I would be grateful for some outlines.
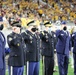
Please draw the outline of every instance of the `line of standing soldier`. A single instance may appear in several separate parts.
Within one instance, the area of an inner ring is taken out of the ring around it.
[[[40,44],[41,42],[41,47],[42,61],[44,65],[43,64],[44,68],[43,66],[44,72],[43,70],[43,75],[53,75],[54,63],[54,44],[53,35],[52,31],[50,34],[48,31],[50,26],[51,26],[50,22],[46,22],[44,23],[45,27],[45,30],[40,33],[36,32],[38,31],[35,21],[33,20],[34,21],[30,21],[27,25],[28,27],[26,31],[22,33],[20,33],[21,29],[21,25],[19,25],[19,22],[14,22],[12,25],[12,33],[7,36],[8,46],[9,44],[10,52],[8,61],[9,69],[9,75],[23,75],[24,68],[25,62],[26,64],[26,69],[27,67],[26,74],[27,75],[39,75],[39,71],[40,57]],[[58,60],[59,72],[60,75],[67,75],[68,65],[69,52],[70,48],[70,36],[68,32],[67,33],[65,23],[62,27],[62,30],[58,30],[56,31],[56,35],[58,38],[57,46],[56,47]],[[3,73],[2,75],[4,75]]]
[[[43,59],[44,65],[45,66],[44,75],[51,75],[49,74],[53,75],[54,59],[54,46],[53,39],[52,35],[47,32],[49,31],[44,31],[44,35],[43,36],[42,31],[40,35],[37,31],[38,29],[37,30],[37,26],[34,20],[32,21],[30,21],[27,25],[28,27],[26,31],[21,34],[20,32],[21,26],[17,23],[19,22],[16,22],[12,24],[13,32],[7,36],[9,48],[10,48],[10,52],[8,61],[9,69],[9,73],[10,71],[9,75],[23,75],[23,73],[25,62],[26,64],[26,69],[27,67],[26,74],[27,75],[39,75],[39,71],[40,59],[40,44],[42,42],[41,50]],[[49,29],[50,25],[49,22],[47,22],[44,24],[46,28],[48,27]],[[40,38],[42,40],[40,43]],[[49,65],[48,63],[49,61]]]

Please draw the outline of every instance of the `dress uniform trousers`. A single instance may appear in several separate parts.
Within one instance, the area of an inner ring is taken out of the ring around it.
[[[54,62],[53,56],[52,58],[50,57],[44,57],[44,63],[45,67],[44,65],[45,71],[45,75],[53,75]]]
[[[60,54],[57,54],[58,60],[59,72],[60,75],[67,75],[68,69],[69,56]]]
[[[3,69],[0,69],[0,75],[5,75],[5,63],[4,61],[4,65]]]
[[[74,63],[74,75],[76,75],[76,53],[73,53]]]
[[[0,68],[0,75],[5,75],[5,69],[6,69],[6,66],[5,66],[5,60],[3,59],[3,68]],[[4,57],[3,57],[4,58]]]
[[[28,66],[27,64],[27,75],[39,75],[39,62],[27,62]]]
[[[24,67],[24,66],[20,67],[13,67],[13,70],[12,68],[13,75],[23,75]],[[11,66],[9,66],[9,75],[11,75]]]
[[[0,70],[0,75],[5,75],[5,70]]]

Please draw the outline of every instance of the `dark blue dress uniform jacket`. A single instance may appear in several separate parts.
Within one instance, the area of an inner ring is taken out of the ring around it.
[[[62,30],[57,30],[56,33],[57,38],[58,36],[58,41],[56,47],[57,53],[62,54],[70,55],[69,54],[69,50],[71,50],[71,43],[70,38],[71,40],[70,34],[68,32],[66,33]]]
[[[4,36],[2,32],[0,32],[0,69],[4,69],[5,67],[5,47],[6,41]]]
[[[26,30],[26,32],[23,32],[22,35],[24,39],[26,46],[26,61],[32,61],[30,62],[37,61],[37,63],[40,59],[40,39],[39,35],[35,34],[35,35],[30,32],[31,31]]]
[[[8,61],[8,65],[11,66],[16,66],[14,67],[19,66],[17,67],[22,66],[24,65],[24,53],[23,44],[23,40],[20,34],[17,34],[13,32],[14,33],[12,33],[9,35],[7,37],[8,44],[10,48],[10,52]]]
[[[48,31],[43,31],[40,35],[41,41],[42,39],[42,45],[41,43],[42,47],[41,45],[42,49],[42,52],[41,52],[43,56],[48,56],[53,57],[54,51],[54,43],[52,35],[47,32]]]

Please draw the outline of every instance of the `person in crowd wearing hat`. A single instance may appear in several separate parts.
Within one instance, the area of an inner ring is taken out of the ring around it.
[[[2,23],[3,20],[2,17],[0,17],[0,75],[5,75],[5,48],[6,40],[4,35],[1,31],[2,31],[4,27]]]
[[[57,54],[58,62],[59,71],[59,75],[67,75],[68,71],[69,55],[69,50],[70,52],[71,48],[70,35],[68,31],[67,30],[66,22],[64,21],[62,21],[61,25],[61,29],[60,29],[56,31],[56,35],[58,39],[58,41],[56,47]]]
[[[41,49],[42,58],[43,62],[42,60],[43,64],[42,62],[43,66],[44,72],[43,70],[43,75],[53,75],[54,63],[54,43],[51,31],[49,34],[49,29],[51,26],[50,22],[46,21],[44,24],[45,26],[45,30],[40,33],[40,37],[42,41],[41,40],[42,44],[41,43],[42,46],[41,47],[42,51]]]
[[[27,67],[26,65],[27,70],[27,74],[25,75],[39,75],[39,68],[40,54],[40,38],[38,34],[37,33],[36,34],[37,30],[36,24],[34,20],[29,20],[27,24],[28,27],[26,31],[22,33],[22,35],[24,39],[26,46],[26,55]]]
[[[18,21],[16,21],[12,23],[12,33],[7,36],[7,40],[10,50],[8,61],[9,69],[9,75],[23,75],[24,67],[24,52],[25,50],[24,45],[24,41],[20,33],[21,27],[21,26]]]

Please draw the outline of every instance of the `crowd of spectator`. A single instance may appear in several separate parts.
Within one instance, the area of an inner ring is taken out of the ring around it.
[[[20,20],[22,24],[22,26],[26,26],[27,20],[30,19],[34,19],[38,21],[37,24],[45,20],[49,20],[53,22],[56,22],[58,20],[63,21],[63,20],[67,21],[67,20],[71,22],[73,22],[76,18],[76,4],[75,0],[69,0],[71,1],[67,0],[47,0],[47,1],[45,0],[44,2],[40,0],[36,1],[35,0],[23,1],[23,0],[21,1],[15,0],[15,2],[12,2],[12,0],[7,0],[9,1],[0,1],[0,16],[2,16],[5,24],[3,25],[7,26],[11,25],[12,22],[16,20]]]

